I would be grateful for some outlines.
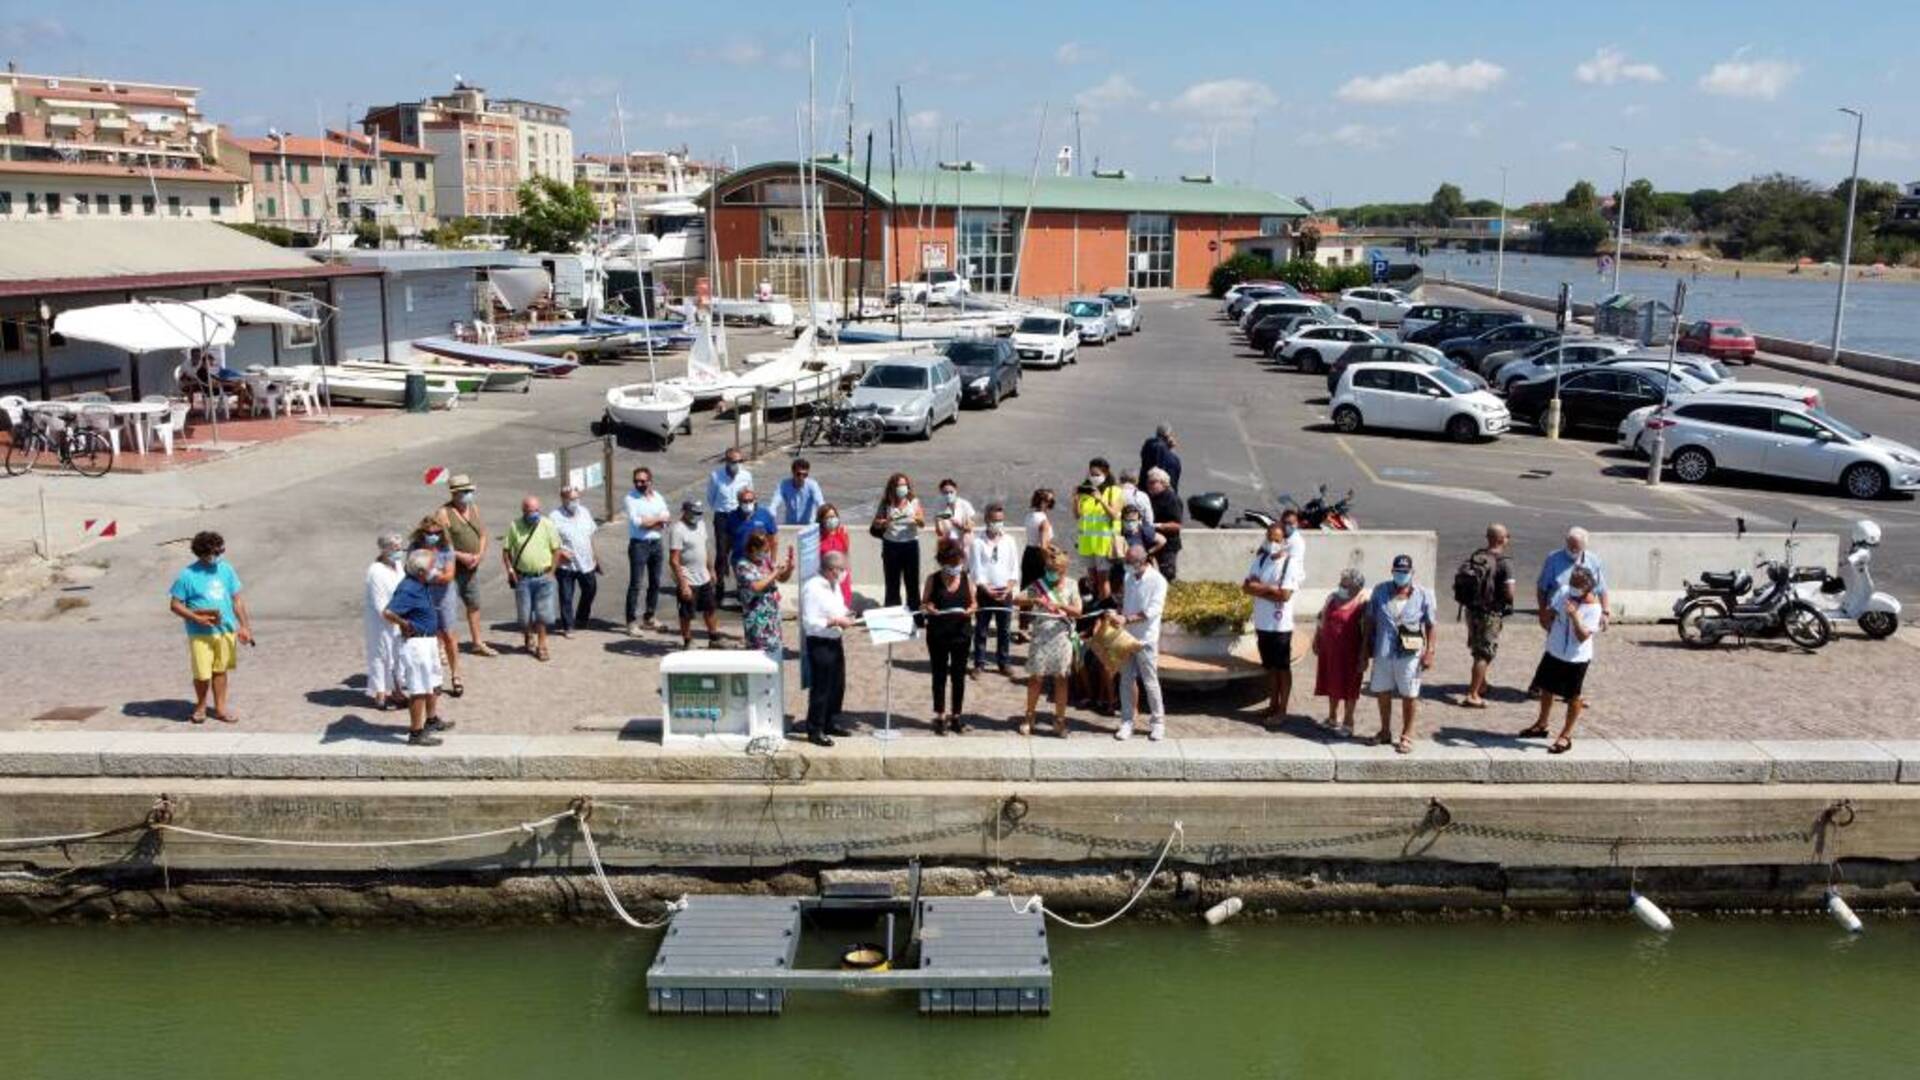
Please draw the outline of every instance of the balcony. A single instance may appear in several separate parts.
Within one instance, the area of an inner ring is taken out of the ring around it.
[[[48,118],[48,124],[50,128],[76,128],[81,124],[81,119],[76,113],[52,113]]]

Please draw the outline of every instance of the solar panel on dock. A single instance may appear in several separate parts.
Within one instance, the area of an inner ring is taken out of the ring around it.
[[[658,1013],[715,1014],[779,1014],[784,1004],[784,990],[755,977],[754,972],[790,971],[800,938],[801,901],[789,898],[718,896],[689,896],[687,908],[674,916],[647,975],[649,1010]],[[679,984],[699,975],[703,983],[728,972],[740,973],[738,985],[692,987]]]
[[[935,974],[944,972],[995,973],[990,985],[931,987],[920,990],[921,1013],[989,1015],[1049,1013],[1051,1001],[1051,968],[1044,917],[1038,912],[1019,911],[1006,897],[939,898],[923,901],[920,952],[922,973]]]

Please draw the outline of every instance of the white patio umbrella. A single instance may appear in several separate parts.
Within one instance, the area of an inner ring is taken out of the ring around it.
[[[192,302],[157,299],[132,301],[64,311],[55,316],[53,331],[70,340],[92,342],[137,355],[160,351],[206,349],[231,345],[237,328],[233,317],[197,307]],[[216,411],[208,407],[215,442],[219,439]]]
[[[320,323],[320,319],[237,291],[221,296],[185,302],[190,307],[248,325],[317,327]],[[326,413],[330,418],[330,388],[326,363],[316,365],[319,369],[321,399]]]

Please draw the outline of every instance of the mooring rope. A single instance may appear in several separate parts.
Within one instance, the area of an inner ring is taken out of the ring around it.
[[[1037,912],[1065,927],[1082,930],[1099,929],[1116,921],[1127,913],[1145,893],[1177,843],[1184,846],[1184,827],[1181,821],[1175,819],[1170,833],[1152,867],[1142,879],[1140,885],[1120,908],[1105,918],[1091,923],[1076,922],[1054,912],[1046,907],[1041,894],[1036,893],[1024,904],[1015,903],[1013,896],[1006,897],[1015,913],[1025,914]]]
[[[266,846],[332,849],[369,849],[444,845],[517,834],[531,835],[540,829],[562,820],[577,817],[575,810],[571,809],[536,820],[485,831],[437,837],[393,840],[341,841],[305,840],[242,836],[201,830],[164,822],[154,823],[151,827],[158,831],[170,832],[215,841]]]
[[[631,928],[647,930],[661,929],[669,923],[675,913],[685,909],[687,905],[684,898],[666,904],[664,913],[660,920],[650,923],[641,921],[632,916],[619,901],[602,863],[584,811],[568,811],[575,818],[593,870],[605,898],[614,914]]]

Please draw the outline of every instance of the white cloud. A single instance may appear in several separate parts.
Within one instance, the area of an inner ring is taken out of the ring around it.
[[[1615,48],[1603,46],[1597,49],[1593,57],[1577,65],[1574,74],[1578,81],[1591,84],[1612,85],[1623,80],[1653,83],[1664,82],[1665,76],[1655,64],[1644,62],[1629,62],[1624,53]]]
[[[1056,62],[1065,65],[1078,64],[1090,58],[1088,49],[1077,41],[1067,41],[1057,47],[1054,54]]]
[[[1173,139],[1170,145],[1176,151],[1183,153],[1198,153],[1210,150],[1215,144],[1210,133],[1200,132],[1190,132]]]
[[[1138,99],[1143,96],[1142,91],[1123,75],[1117,73],[1110,76],[1102,82],[1075,95],[1074,102],[1083,108],[1094,110],[1117,107]]]
[[[1414,101],[1439,101],[1480,93],[1493,88],[1505,78],[1507,72],[1500,65],[1478,59],[1457,65],[1435,61],[1399,71],[1376,76],[1360,76],[1350,79],[1338,89],[1336,97],[1346,101],[1367,104],[1384,104]]]
[[[1693,142],[1694,153],[1698,156],[1713,162],[1724,163],[1736,161],[1748,157],[1747,152],[1739,148],[1724,144],[1705,136],[1698,136]]]
[[[916,111],[907,115],[906,122],[909,129],[918,132],[928,132],[937,130],[941,126],[943,117],[941,111],[928,109]]]
[[[1245,78],[1230,78],[1193,84],[1169,101],[1154,104],[1156,110],[1186,114],[1203,120],[1245,122],[1278,103],[1278,97],[1263,83]]]
[[[1743,48],[1730,59],[1716,64],[1698,80],[1698,86],[1707,93],[1729,97],[1770,100],[1777,98],[1800,72],[1801,66],[1790,61],[1765,59],[1747,60]]]
[[[683,130],[698,127],[707,123],[706,118],[698,115],[682,113],[669,110],[658,115],[656,122],[669,130]]]
[[[1397,129],[1356,123],[1344,124],[1330,132],[1310,131],[1299,136],[1296,142],[1303,146],[1313,147],[1335,145],[1357,150],[1378,150],[1386,148],[1397,134]]]
[[[1482,138],[1485,132],[1484,125],[1480,122],[1476,120],[1470,121],[1462,128],[1462,133],[1466,138],[1477,139]]]
[[[1889,138],[1865,137],[1861,142],[1861,154],[1864,161],[1908,161],[1920,156],[1920,152],[1911,144]],[[1854,141],[1851,137],[1835,134],[1824,137],[1814,149],[1821,156],[1846,159],[1851,157],[1854,147]]]

